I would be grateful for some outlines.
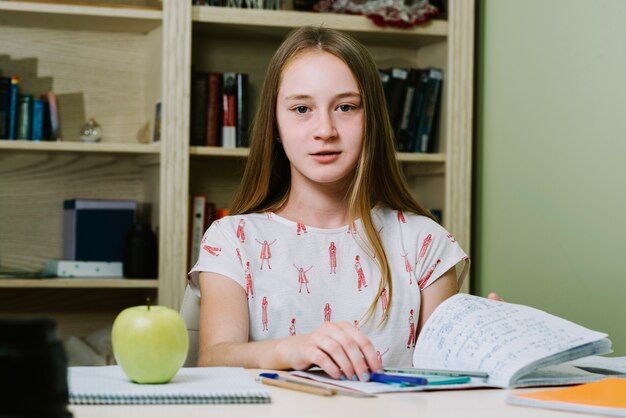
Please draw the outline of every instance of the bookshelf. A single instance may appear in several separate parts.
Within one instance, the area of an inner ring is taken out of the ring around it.
[[[159,225],[161,144],[150,143],[156,100],[161,97],[163,11],[159,8],[138,6],[104,5],[83,1],[79,3],[15,1],[1,1],[0,6],[0,69],[4,74],[19,75],[22,92],[37,95],[53,90],[58,96],[62,142],[9,141],[0,137],[0,271],[34,271],[42,269],[44,259],[62,259],[63,200],[77,197],[135,199],[145,208],[153,227]],[[0,315],[51,315],[57,319],[61,336],[86,335],[111,322],[117,312],[127,306],[144,303],[146,297],[157,298],[160,281],[153,279],[141,280],[74,278],[70,279],[4,278],[0,279]],[[79,128],[89,117],[95,117],[104,128],[103,142],[94,144],[78,142]]]
[[[5,55],[20,68],[51,84],[60,97],[62,142],[55,143],[0,140],[0,270],[37,270],[47,258],[62,257],[62,200],[73,197],[134,199],[150,209],[150,219],[159,236],[159,278],[150,280],[102,279],[0,279],[0,314],[49,314],[58,319],[61,336],[85,335],[109,323],[123,307],[145,303],[145,297],[158,298],[158,303],[179,308],[184,291],[188,256],[188,194],[204,193],[219,206],[228,206],[244,168],[248,150],[189,146],[190,82],[191,66],[210,71],[237,71],[249,73],[251,112],[257,105],[265,66],[284,35],[292,28],[306,24],[323,25],[348,31],[369,47],[380,66],[438,66],[445,70],[438,153],[428,154],[399,153],[398,158],[412,190],[424,205],[443,209],[445,225],[469,252],[470,228],[473,39],[474,1],[448,0],[448,21],[437,21],[409,30],[379,28],[363,16],[309,13],[295,11],[249,10],[190,5],[191,1],[164,0],[161,7],[136,5],[103,5],[83,0],[79,3],[60,2],[0,1],[0,63]],[[103,126],[104,136],[101,144],[78,143],[78,127],[92,115]],[[154,104],[160,98],[162,102],[161,143],[148,143],[154,120]],[[38,85],[25,77],[23,87]]]

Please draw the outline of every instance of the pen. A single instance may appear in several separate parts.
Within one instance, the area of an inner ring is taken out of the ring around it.
[[[264,384],[285,388],[323,396],[333,396],[336,392],[331,389],[308,384],[304,382],[296,381],[282,377],[276,373],[261,373],[257,378],[257,380]]]
[[[408,386],[419,386],[428,384],[428,380],[422,377],[408,376],[392,375],[381,373],[371,373],[370,377],[370,381],[375,382],[390,384],[398,384]]]
[[[375,395],[347,388],[336,387],[319,382],[312,381],[310,382],[305,379],[297,379],[275,373],[260,373],[257,380],[270,385],[279,386],[289,388],[296,390],[303,390],[299,387],[297,388],[284,385],[282,383],[294,383],[299,386],[303,386],[311,388],[322,389],[328,391],[333,395],[337,394],[355,397],[361,397],[366,398],[375,397]],[[282,382],[279,384],[273,383],[275,382]],[[325,397],[329,395],[321,394]]]
[[[463,376],[487,378],[489,373],[474,371],[453,370],[431,369],[406,368],[385,368],[385,372],[425,375],[448,376],[450,377]]]

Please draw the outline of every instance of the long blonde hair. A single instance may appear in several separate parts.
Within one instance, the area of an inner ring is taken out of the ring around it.
[[[251,129],[250,152],[243,178],[231,209],[231,214],[276,211],[284,205],[289,195],[291,178],[290,163],[282,147],[277,142],[276,103],[282,74],[287,64],[305,52],[314,51],[323,51],[338,57],[348,66],[356,80],[360,91],[365,116],[363,146],[349,193],[349,218],[351,223],[360,217],[365,234],[365,241],[370,246],[381,273],[381,279],[376,296],[365,315],[366,322],[371,318],[384,288],[388,289],[388,307],[392,304],[392,286],[391,273],[384,247],[373,222],[370,210],[377,204],[385,205],[392,209],[413,212],[424,216],[433,217],[412,196],[401,173],[395,156],[394,137],[388,114],[382,85],[376,64],[368,50],[351,36],[336,30],[322,27],[305,26],[291,32],[279,47],[269,63],[256,115]],[[389,309],[386,309],[380,323],[386,320]]]

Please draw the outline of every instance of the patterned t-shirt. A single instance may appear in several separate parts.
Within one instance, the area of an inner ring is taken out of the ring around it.
[[[393,285],[392,301],[389,306],[388,289],[384,289],[372,318],[364,322],[364,316],[377,293],[380,281],[380,271],[371,251],[363,242],[364,232],[358,219],[353,225],[334,229],[315,228],[283,218],[271,212],[229,216],[214,222],[203,237],[198,261],[190,273],[191,286],[199,295],[198,272],[212,272],[226,276],[238,283],[247,293],[250,322],[250,341],[280,338],[313,331],[325,321],[350,321],[370,338],[385,366],[410,367],[420,306],[420,290],[426,288],[448,270],[463,261],[459,281],[465,276],[468,259],[452,235],[435,222],[426,217],[376,206],[372,211],[372,217],[383,243],[391,270]],[[378,325],[386,308],[390,314],[383,325]]]

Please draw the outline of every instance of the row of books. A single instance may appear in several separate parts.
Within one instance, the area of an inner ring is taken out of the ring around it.
[[[31,140],[35,141],[48,140],[56,141],[60,139],[57,99],[55,93],[49,92],[39,97],[29,94],[21,94],[18,76],[0,76],[0,139],[19,140]]]
[[[201,241],[204,233],[214,221],[228,215],[230,209],[222,208],[217,208],[213,202],[209,201],[206,195],[202,194],[191,194],[189,201],[189,245],[188,243],[189,270],[196,262],[200,251]]]
[[[190,146],[219,146],[227,148],[248,147],[248,74],[237,72],[217,72],[193,71],[191,80]]]
[[[389,113],[396,139],[396,149],[400,152],[434,152],[437,147],[435,139],[437,128],[438,114],[440,110],[443,79],[443,70],[436,68],[419,69],[415,68],[390,68],[378,70],[383,84]]]
[[[281,7],[281,0],[192,0],[192,5],[209,6],[232,7],[237,8],[264,9],[268,9],[279,10]]]

